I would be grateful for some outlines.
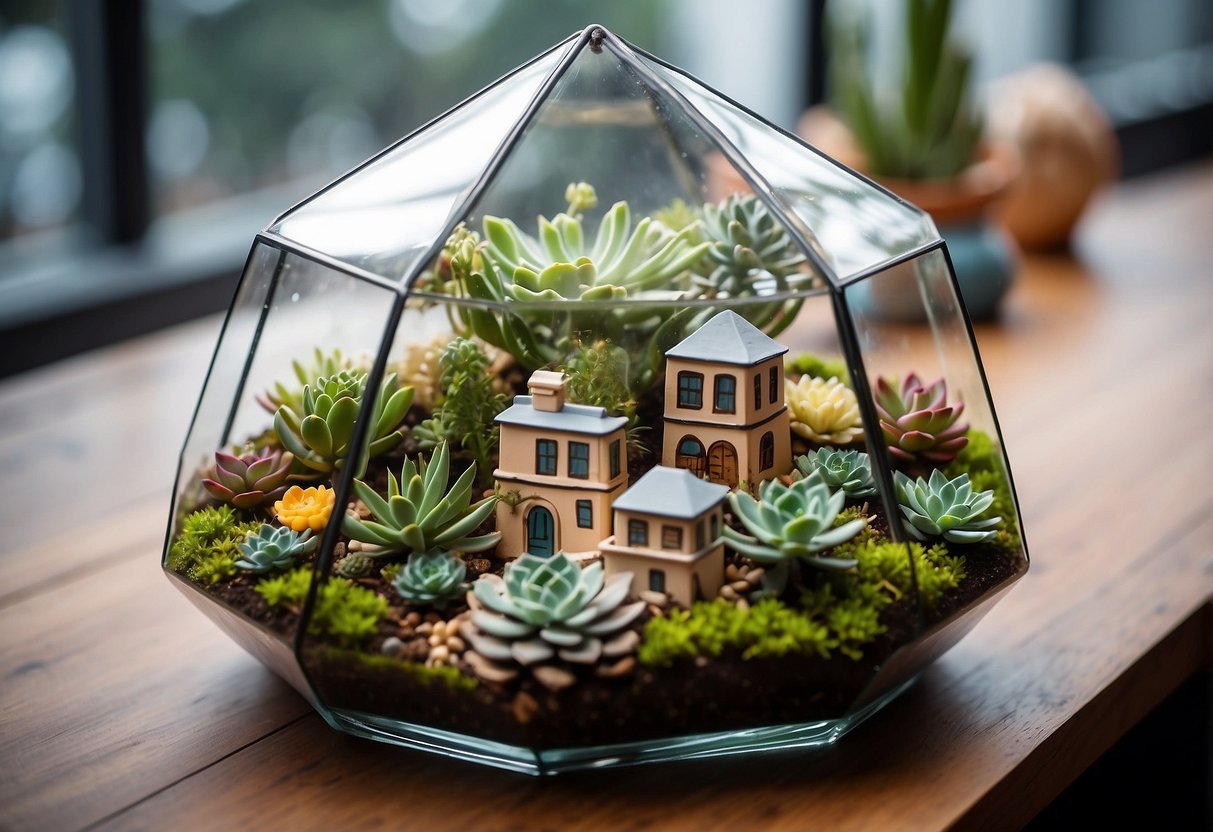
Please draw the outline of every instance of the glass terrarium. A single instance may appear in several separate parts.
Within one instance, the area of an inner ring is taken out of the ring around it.
[[[163,566],[178,587],[240,643],[297,688],[336,729],[532,773],[832,742],[907,686],[926,665],[957,641],[1028,567],[1016,502],[987,388],[943,241],[926,215],[671,66],[594,26],[538,57],[288,211],[257,237],[223,330],[181,460]],[[887,294],[919,303],[927,326],[892,325],[869,311]]]

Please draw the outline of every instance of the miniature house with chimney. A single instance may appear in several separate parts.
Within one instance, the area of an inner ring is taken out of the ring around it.
[[[496,508],[497,529],[502,535],[497,552],[504,557],[515,557],[525,552],[544,558],[561,551],[573,557],[596,557],[599,542],[610,532],[612,502],[626,489],[628,478],[625,439],[626,418],[609,416],[604,408],[566,403],[567,376],[559,372],[537,371],[529,379],[530,396],[516,396],[512,405],[495,418],[501,432],[499,467],[494,473],[500,498]]]
[[[760,483],[791,471],[790,422],[785,402],[783,355],[788,351],[736,313],[726,309],[666,353],[666,365],[663,463],[735,489],[743,480],[752,491]]]
[[[707,482],[684,470],[656,465],[614,502],[614,535],[602,541],[600,547],[604,560],[606,578],[621,572],[633,572],[633,593],[646,589],[667,594],[673,601],[688,607],[698,598],[715,598],[723,580],[723,503],[728,493],[728,487]]]

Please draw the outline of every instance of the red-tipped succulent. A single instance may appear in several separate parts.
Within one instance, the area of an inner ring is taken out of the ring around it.
[[[247,451],[238,456],[219,451],[215,453],[214,479],[206,478],[201,482],[211,495],[238,508],[249,509],[270,501],[280,499],[289,486],[287,479],[294,459],[291,453],[277,450],[267,449],[259,452]]]
[[[946,382],[941,378],[925,386],[915,373],[909,373],[902,382],[899,389],[894,388],[895,380],[877,379],[875,399],[881,428],[893,459],[913,464],[925,463],[937,466],[950,462],[967,443],[968,423],[958,421],[964,409],[963,402],[947,403]]]

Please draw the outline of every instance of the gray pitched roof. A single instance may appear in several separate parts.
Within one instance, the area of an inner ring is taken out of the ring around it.
[[[685,519],[694,519],[718,504],[729,494],[727,486],[711,483],[696,477],[685,469],[656,466],[644,475],[629,489],[613,503],[614,509]]]
[[[528,395],[514,396],[514,403],[496,417],[495,422],[502,424],[515,425],[589,435],[606,435],[624,427],[628,420],[624,417],[610,417],[602,407],[566,403],[560,411],[553,412],[537,410],[532,406],[532,397]]]
[[[774,341],[732,310],[725,310],[716,315],[696,331],[666,352],[666,356],[694,360],[709,361],[748,366],[787,352],[788,348]]]

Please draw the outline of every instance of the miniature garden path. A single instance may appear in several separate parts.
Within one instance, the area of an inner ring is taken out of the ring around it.
[[[1213,253],[1206,219],[1213,214],[1213,164],[1120,186],[1089,217],[1078,246],[1083,267],[1065,255],[1028,259],[1001,326],[977,329],[1017,483],[1033,562],[1030,573],[970,635],[925,674],[914,688],[827,753],[791,753],[572,775],[541,781],[353,739],[331,731],[295,693],[241,651],[167,583],[157,567],[175,461],[218,328],[212,318],[0,383],[0,829],[365,828],[477,829],[736,828],[873,828],[1014,827],[1029,819],[1180,683],[1213,660],[1213,374],[1213,283],[1206,272]]]

